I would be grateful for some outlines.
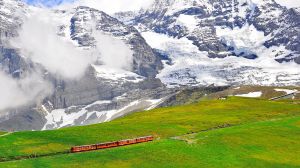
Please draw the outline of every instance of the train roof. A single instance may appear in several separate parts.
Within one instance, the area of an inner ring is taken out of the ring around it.
[[[153,136],[151,135],[149,136],[145,136],[132,139],[127,139],[116,141],[106,142],[95,144],[86,145],[74,146],[71,148],[82,147],[89,147],[95,145],[102,145],[110,143],[115,143],[121,141],[125,141],[138,139],[143,138],[153,138]]]

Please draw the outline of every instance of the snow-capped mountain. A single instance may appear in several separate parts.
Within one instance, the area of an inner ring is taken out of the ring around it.
[[[299,84],[300,80],[299,75],[300,49],[299,8],[287,8],[278,4],[273,0],[227,0],[223,1],[213,0],[155,0],[154,4],[150,7],[141,11],[130,17],[120,17],[118,13],[116,17],[123,20],[127,23],[136,27],[141,31],[143,36],[149,44],[167,58],[165,67],[158,76],[163,82],[170,85],[211,84],[246,84],[269,85],[292,85]]]
[[[153,4],[138,11],[119,12],[111,16],[90,6],[74,6],[48,9],[30,6],[18,0],[0,0],[0,78],[11,83],[11,87],[0,89],[1,92],[7,91],[10,95],[0,99],[0,129],[9,130],[14,129],[21,130],[54,129],[68,126],[89,124],[109,121],[137,110],[151,109],[158,106],[178,91],[174,86],[225,85],[300,85],[300,29],[300,8],[287,8],[271,0],[154,0]],[[19,102],[15,101],[13,94],[25,97]]]
[[[107,121],[135,110],[146,109],[157,106],[160,101],[170,93],[164,89],[163,84],[154,77],[162,67],[161,58],[145,41],[140,34],[134,27],[126,25],[103,12],[89,7],[80,6],[66,10],[46,9],[29,6],[20,1],[10,0],[1,0],[1,25],[1,45],[0,55],[1,59],[0,66],[10,80],[17,83],[18,90],[25,92],[34,92],[36,88],[23,78],[33,82],[32,74],[39,76],[39,80],[50,84],[52,86],[41,90],[49,90],[50,94],[45,95],[38,89],[38,94],[18,108],[11,108],[1,109],[0,129],[51,129],[74,125],[82,125]],[[28,84],[31,91],[26,89]],[[81,73],[78,69],[82,69],[83,75]]]
[[[252,25],[259,31],[263,32],[268,39],[264,39],[263,45],[269,48],[269,47],[281,45],[286,45],[287,49],[296,52],[291,55],[287,54],[286,57],[293,56],[295,61],[300,62],[295,58],[299,55],[299,51],[293,46],[297,46],[297,24],[298,24],[299,12],[297,8],[288,9],[278,4],[273,0],[228,0],[224,1],[204,0],[186,0],[182,1],[176,0],[162,1],[156,0],[154,4],[147,10],[140,13],[134,20],[135,25],[145,26],[145,27],[158,33],[162,33],[174,37],[179,38],[186,37],[194,43],[198,47],[200,51],[208,51],[210,57],[226,57],[223,52],[231,49],[236,50],[239,49],[231,46],[227,46],[218,36],[217,28],[223,29],[228,28],[232,29],[236,27],[241,28],[248,25]],[[233,51],[232,54],[251,58],[255,58],[257,56],[247,53],[242,53]],[[290,40],[287,36],[292,37]]]

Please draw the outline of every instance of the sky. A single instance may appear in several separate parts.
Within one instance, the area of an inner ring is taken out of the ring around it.
[[[64,2],[73,2],[73,0],[25,0],[28,4],[35,5],[43,5],[47,7],[51,7],[59,5],[63,3]]]
[[[67,7],[71,5],[77,6],[81,5],[83,6],[87,6],[95,8],[105,12],[109,14],[112,14],[117,12],[138,10],[144,7],[146,7],[150,5],[153,1],[154,0],[24,0],[29,4],[39,6],[54,7],[59,5],[63,7],[65,6]]]
[[[32,4],[36,5],[40,4],[45,6],[47,7],[51,7],[59,5],[63,3],[72,3],[76,1],[81,3],[82,4],[92,5],[96,7],[97,8],[101,6],[109,7],[115,11],[122,10],[122,8],[129,9],[134,9],[142,7],[146,4],[147,5],[153,1],[151,0],[25,0],[28,4]],[[289,8],[296,7],[300,7],[300,0],[274,0],[278,3]]]

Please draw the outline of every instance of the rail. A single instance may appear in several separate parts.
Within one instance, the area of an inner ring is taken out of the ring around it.
[[[296,91],[298,92],[295,92],[283,95],[276,97],[271,98],[268,100],[277,100],[289,97],[290,96],[297,96],[295,95],[300,93],[300,92]]]

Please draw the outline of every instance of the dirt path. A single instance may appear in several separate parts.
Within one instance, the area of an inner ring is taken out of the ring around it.
[[[200,133],[205,132],[216,130],[223,129],[231,127],[239,126],[242,124],[237,124],[233,125],[229,124],[224,124],[222,125],[221,125],[207,129],[197,132],[190,133],[178,136],[172,137],[169,138],[171,139],[178,140],[187,142],[188,144],[192,144],[196,142],[197,140],[194,139],[196,135]]]
[[[9,132],[7,133],[6,133],[2,135],[0,135],[0,138],[11,134],[14,132]]]

